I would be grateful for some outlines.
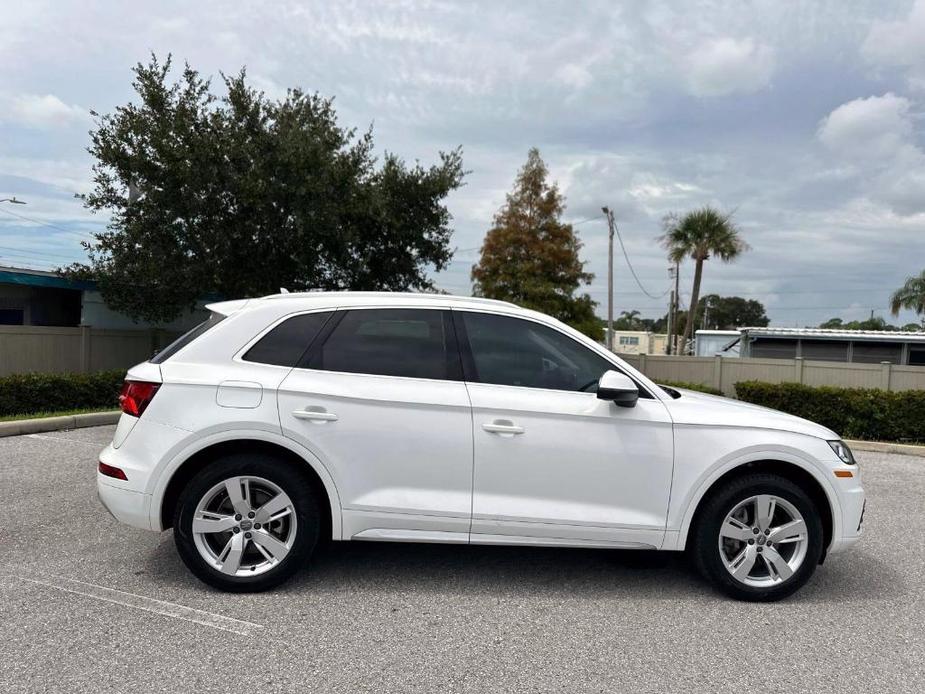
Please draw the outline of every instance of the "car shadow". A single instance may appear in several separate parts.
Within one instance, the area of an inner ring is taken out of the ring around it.
[[[289,595],[363,593],[381,597],[383,592],[435,591],[452,596],[545,597],[602,599],[667,600],[682,598],[726,599],[715,591],[694,570],[683,553],[630,550],[396,543],[330,542],[319,546],[308,567],[275,591]],[[889,565],[866,552],[855,551],[829,558],[805,587],[787,602],[830,603],[891,598],[906,592],[903,580]],[[149,555],[145,574],[157,582],[207,591],[212,590],[197,581],[180,561],[168,535]]]

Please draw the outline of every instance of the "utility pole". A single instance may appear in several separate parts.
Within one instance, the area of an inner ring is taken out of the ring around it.
[[[607,331],[607,347],[612,352],[614,347],[613,332],[613,252],[614,230],[614,216],[612,211],[606,206],[601,208],[607,220],[609,233],[608,256],[608,308]]]
[[[675,312],[677,299],[676,288],[671,289],[668,311],[668,317],[666,354],[671,355],[673,350],[672,342],[675,329],[675,323],[676,317]],[[675,265],[668,268],[669,279],[675,279],[677,268]]]
[[[672,351],[677,347],[675,339],[675,334],[679,332],[678,328],[680,296],[679,291],[679,263],[675,262],[674,267],[669,270],[671,276],[674,280],[674,289],[672,295],[673,300],[670,312],[670,320],[671,330],[669,334],[669,344]]]

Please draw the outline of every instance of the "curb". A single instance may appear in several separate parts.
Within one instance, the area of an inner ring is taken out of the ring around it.
[[[71,415],[0,422],[0,437],[65,430],[97,426],[116,424],[121,416],[121,411],[105,411]]]
[[[850,440],[844,441],[853,450],[873,452],[887,453],[925,457],[925,446],[921,445],[893,443],[851,440]]]

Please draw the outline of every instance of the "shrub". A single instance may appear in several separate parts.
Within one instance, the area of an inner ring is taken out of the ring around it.
[[[796,415],[826,426],[845,438],[890,441],[925,441],[925,391],[913,390],[896,392],[873,389],[862,389],[831,387],[813,387],[795,383],[776,384],[753,381],[735,383],[737,397],[741,400]]]
[[[118,395],[125,376],[124,369],[86,374],[51,374],[39,373],[19,374],[0,377],[0,416],[33,414],[39,412],[62,411],[91,408],[114,409],[118,408]]]
[[[709,394],[722,396],[723,392],[712,387],[690,382],[657,381],[659,384],[664,386],[697,391]]]

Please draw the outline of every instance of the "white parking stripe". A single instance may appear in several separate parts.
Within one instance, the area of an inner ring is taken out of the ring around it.
[[[170,617],[245,636],[264,629],[262,625],[180,605],[82,581],[53,576],[46,576],[46,580],[14,576],[20,580],[49,587],[66,592]]]
[[[39,434],[26,434],[25,437],[36,439],[56,441],[70,443],[77,443],[105,448],[106,444],[104,443],[94,442],[64,437],[51,436]]]

